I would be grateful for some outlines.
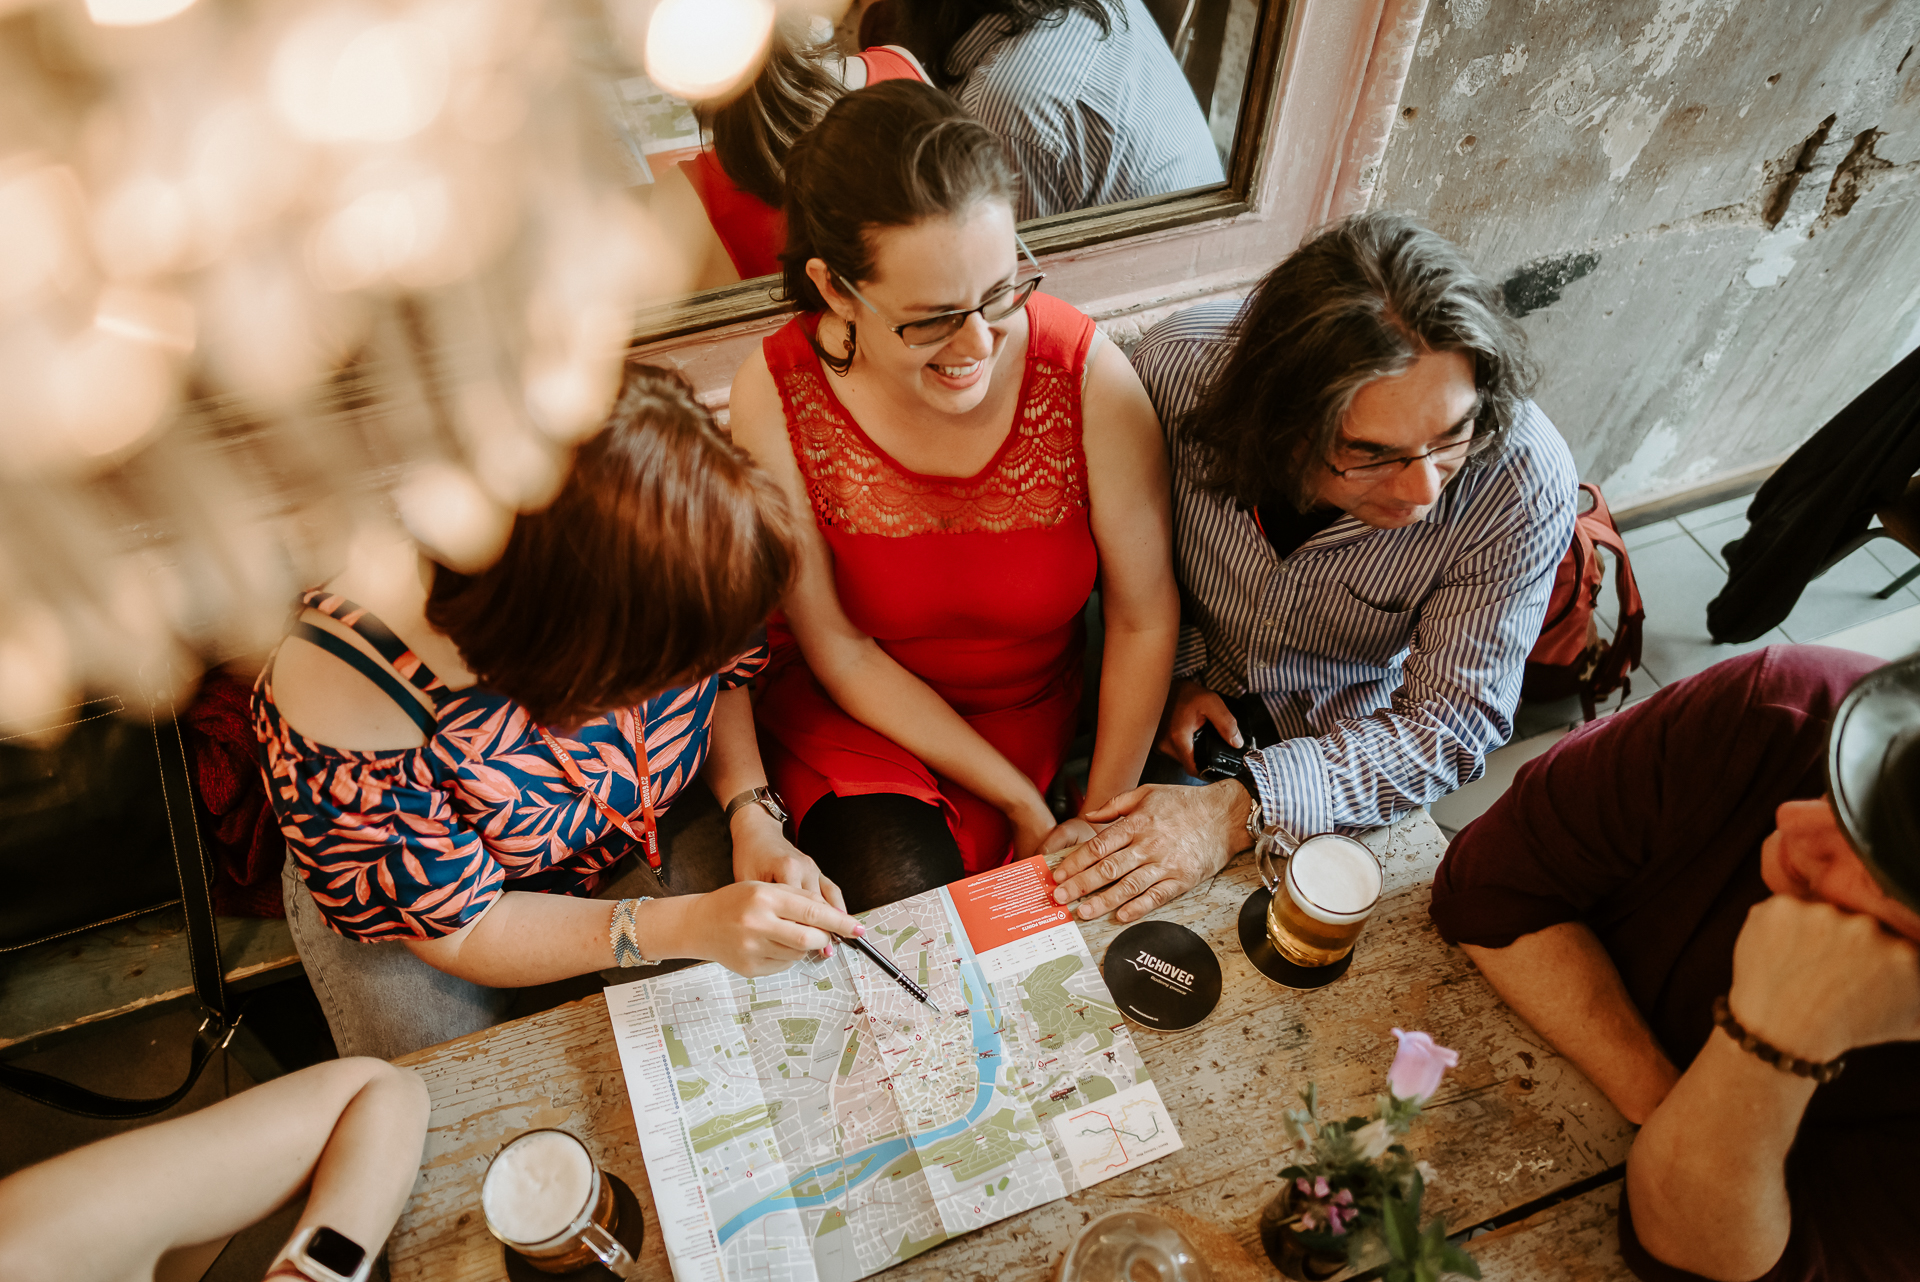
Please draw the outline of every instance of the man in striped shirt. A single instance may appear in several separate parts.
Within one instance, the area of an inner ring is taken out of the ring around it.
[[[1578,477],[1564,441],[1525,393],[1530,380],[1523,335],[1505,314],[1497,288],[1481,279],[1451,243],[1397,214],[1360,214],[1320,233],[1269,274],[1246,303],[1203,304],[1153,327],[1132,357],[1169,434],[1183,625],[1160,750],[1194,773],[1193,738],[1204,722],[1247,754],[1237,776],[1206,787],[1145,785],[1086,817],[1107,827],[1061,862],[1056,897],[1087,920],[1113,910],[1122,922],[1142,916],[1216,871],[1263,832],[1300,836],[1381,826],[1481,775],[1486,754],[1509,740],[1526,656],[1537,637],[1558,564],[1571,542]]]
[[[1009,145],[1024,179],[1015,215],[1022,220],[1224,183],[1220,155],[1194,93],[1156,24],[1140,0],[900,0],[903,18],[897,31],[923,60],[936,82]]]

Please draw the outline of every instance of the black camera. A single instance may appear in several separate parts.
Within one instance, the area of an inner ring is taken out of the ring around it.
[[[1233,748],[1210,722],[1203,721],[1194,737],[1193,747],[1196,772],[1200,778],[1217,779],[1235,778],[1242,768],[1246,752],[1258,746],[1250,741],[1245,748]]]

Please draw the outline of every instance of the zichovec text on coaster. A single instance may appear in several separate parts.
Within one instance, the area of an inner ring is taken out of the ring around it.
[[[1103,975],[1122,1012],[1137,1023],[1156,1030],[1173,1031],[1192,1027],[1206,1018],[1218,1004],[1222,991],[1222,972],[1217,957],[1203,939],[1191,930],[1170,921],[1145,921],[1128,928],[1111,941],[1102,962]]]

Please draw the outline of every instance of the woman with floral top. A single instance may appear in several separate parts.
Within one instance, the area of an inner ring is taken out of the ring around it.
[[[795,523],[778,489],[719,433],[676,374],[632,368],[607,426],[576,449],[566,481],[546,510],[519,516],[497,564],[470,576],[420,558],[417,575],[362,562],[306,597],[292,633],[260,676],[254,714],[272,800],[289,844],[285,895],[292,933],[342,1053],[391,1057],[498,1022],[522,988],[669,957],[712,959],[744,974],[766,974],[861,928],[841,911],[840,891],[785,839],[760,761],[744,683],[766,663],[761,624],[794,572]],[[704,894],[645,899],[649,867],[664,875],[657,821],[700,773],[728,810],[735,882]]]

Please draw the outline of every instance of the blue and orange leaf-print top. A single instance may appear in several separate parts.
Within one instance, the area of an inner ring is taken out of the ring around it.
[[[301,604],[351,627],[379,651],[395,673],[433,700],[435,728],[419,748],[375,751],[347,750],[314,743],[285,722],[274,700],[270,659],[254,689],[253,714],[268,791],[297,869],[331,928],[344,936],[370,942],[443,937],[470,923],[506,889],[588,896],[607,869],[635,846],[562,774],[523,706],[481,685],[452,692],[378,620],[348,599],[319,590],[305,594]],[[718,673],[600,717],[559,738],[599,796],[623,816],[640,811],[634,717],[644,725],[658,812],[663,814],[704,765],[717,694],[746,683],[766,665],[764,644],[738,656]]]

